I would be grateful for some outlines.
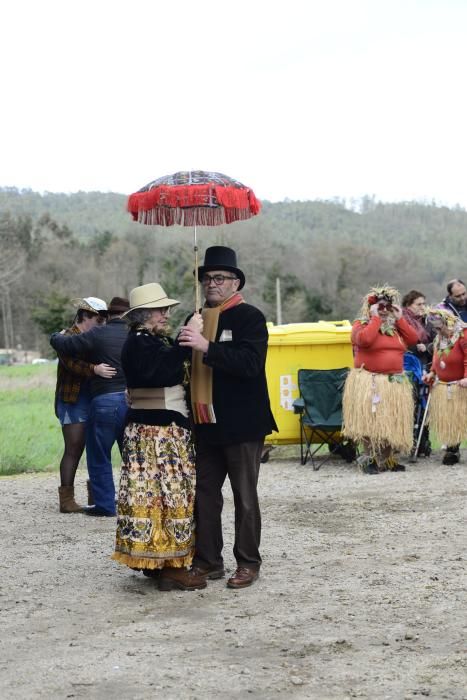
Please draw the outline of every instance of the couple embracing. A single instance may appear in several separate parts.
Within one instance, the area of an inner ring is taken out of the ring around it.
[[[193,314],[174,341],[168,334],[169,309],[180,302],[169,298],[159,284],[153,283],[134,289],[130,295],[130,310],[126,315],[131,329],[121,357],[126,377],[130,404],[125,433],[119,494],[115,560],[156,579],[160,590],[206,588],[207,580],[224,577],[222,525],[223,483],[228,475],[233,493],[235,510],[235,541],[233,550],[237,568],[227,582],[229,588],[240,589],[250,585],[259,577],[261,521],[257,490],[261,454],[265,436],[277,429],[270,407],[265,371],[268,335],[265,318],[259,310],[245,302],[240,292],[245,284],[245,274],[238,268],[235,251],[222,245],[207,248],[204,263],[197,272],[206,299],[202,312]],[[186,392],[190,394],[191,411],[187,407]]]

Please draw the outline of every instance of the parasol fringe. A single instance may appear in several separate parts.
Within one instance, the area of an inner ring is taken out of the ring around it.
[[[247,219],[256,214],[260,211],[261,205],[250,188],[225,187],[217,186],[208,183],[200,185],[162,186],[155,187],[147,191],[140,191],[129,196],[128,203],[128,209],[134,220],[141,223],[166,226],[177,224],[189,226],[195,224],[212,226]]]
[[[215,191],[217,199],[220,205],[228,209],[247,209],[252,214],[258,214],[261,207],[260,203],[255,196],[252,190],[247,188],[243,190],[236,188],[215,186]]]
[[[241,220],[245,220],[251,217],[249,211],[237,209],[233,209],[225,210],[221,208],[209,208],[193,210],[175,209],[167,209],[164,208],[145,211],[139,211],[136,216],[135,220],[143,224],[166,226],[179,225],[190,226],[197,225],[214,226],[226,223],[226,224]]]

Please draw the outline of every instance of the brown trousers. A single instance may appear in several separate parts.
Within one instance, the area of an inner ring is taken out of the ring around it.
[[[223,566],[222,550],[223,546],[222,523],[223,496],[222,489],[226,476],[229,477],[234,499],[235,513],[235,540],[233,552],[238,566],[246,566],[258,570],[262,562],[259,551],[261,532],[261,518],[257,492],[257,487],[263,441],[223,446],[196,444],[196,480],[195,521],[196,525],[194,566],[205,568],[219,568]]]

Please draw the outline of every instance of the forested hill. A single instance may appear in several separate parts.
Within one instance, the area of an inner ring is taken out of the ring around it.
[[[379,246],[384,243],[387,248],[406,248],[408,238],[416,246],[429,244],[435,258],[439,252],[458,255],[467,230],[467,212],[460,208],[451,209],[422,203],[413,202],[390,204],[378,203],[368,197],[359,202],[359,212],[347,209],[342,201],[288,201],[277,203],[264,202],[261,216],[249,223],[250,229],[265,233],[273,239],[283,241],[285,231],[289,240],[297,242],[309,242],[310,237],[343,243]],[[135,229],[126,210],[126,196],[118,193],[80,192],[70,194],[58,193],[39,194],[30,190],[19,190],[15,188],[0,188],[0,213],[8,212],[15,217],[29,216],[37,220],[46,213],[59,223],[67,225],[77,237],[84,239],[107,230],[118,236],[124,236]],[[230,226],[232,237],[246,224],[242,223]]]
[[[125,195],[114,193],[88,192],[79,192],[71,194],[57,193],[46,193],[42,195],[30,190],[18,190],[14,188],[0,188],[0,212],[8,211],[14,216],[30,216],[35,220],[48,213],[57,223],[65,224],[80,238],[92,237],[96,232],[111,230],[120,235],[125,233],[129,219],[126,209],[126,199]]]
[[[202,257],[205,247],[214,243],[230,245],[237,250],[239,262],[247,277],[246,296],[265,311],[268,320],[275,320],[275,279],[281,279],[283,322],[312,321],[322,318],[354,318],[358,312],[361,297],[372,284],[388,282],[398,287],[403,293],[412,288],[420,289],[432,302],[444,297],[446,281],[455,276],[466,276],[464,251],[467,231],[467,212],[460,208],[453,209],[415,202],[384,204],[364,197],[357,211],[348,209],[341,201],[264,202],[261,214],[248,221],[220,227],[198,229],[198,242]],[[126,195],[112,193],[39,194],[31,191],[4,188],[0,190],[0,232],[2,249],[17,250],[17,257],[24,261],[22,271],[29,279],[29,302],[32,309],[52,291],[62,300],[81,294],[106,297],[127,294],[133,286],[157,279],[190,306],[192,293],[192,237],[190,229],[147,227],[132,222],[126,211]],[[19,272],[9,286],[19,285],[21,276]]]

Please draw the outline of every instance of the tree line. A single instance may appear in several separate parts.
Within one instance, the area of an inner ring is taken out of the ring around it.
[[[433,302],[444,297],[446,280],[465,274],[459,266],[467,230],[467,213],[459,207],[451,209],[433,204],[415,202],[383,204],[366,197],[350,210],[344,201],[264,202],[261,214],[251,220],[226,226],[197,229],[201,260],[207,246],[215,244],[229,245],[236,249],[240,266],[246,274],[245,298],[263,310],[268,320],[276,322],[276,278],[281,279],[282,323],[351,319],[357,315],[362,297],[371,285],[387,282],[405,292],[412,288],[420,289]],[[69,324],[73,315],[70,299],[81,296],[99,296],[109,301],[113,295],[127,296],[134,286],[158,280],[171,296],[182,300],[173,318],[174,328],[193,307],[194,297],[192,230],[181,227],[164,228],[143,226],[131,221],[125,210],[126,196],[113,193],[45,194],[2,188],[0,192],[0,347],[21,347],[48,352],[48,334]]]

